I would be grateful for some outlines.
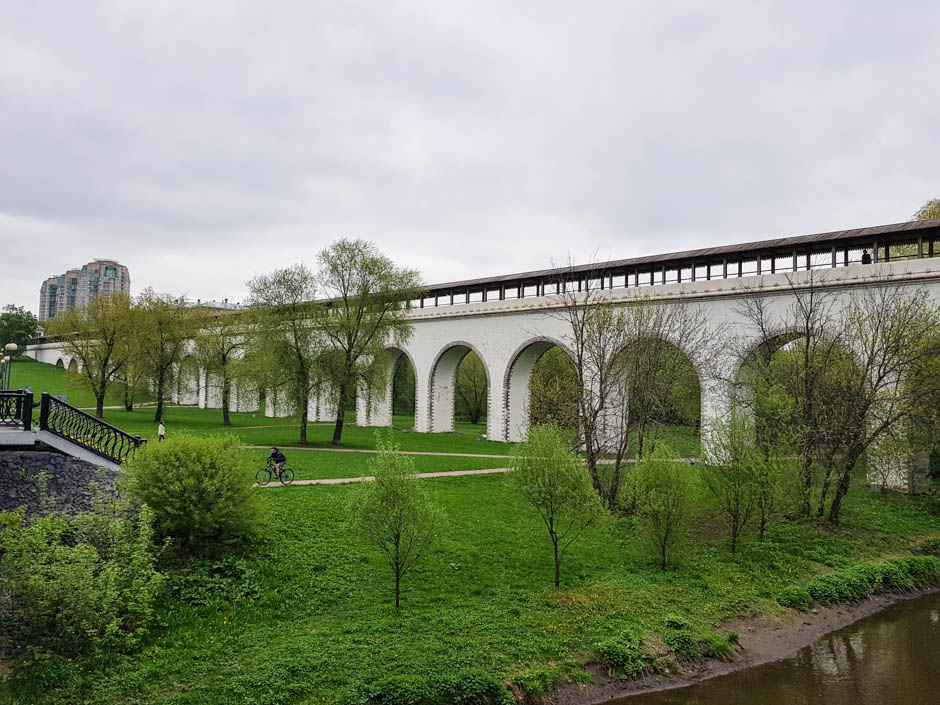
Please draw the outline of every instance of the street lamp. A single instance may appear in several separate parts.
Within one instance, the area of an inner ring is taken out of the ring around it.
[[[4,350],[8,353],[4,358],[6,365],[6,389],[10,389],[12,372],[11,355],[15,354],[18,348],[17,343],[11,342],[4,346]]]
[[[8,358],[4,357],[5,358],[0,359],[0,389],[5,390],[7,389],[7,384],[6,380],[7,374],[7,369],[9,366],[7,362]]]

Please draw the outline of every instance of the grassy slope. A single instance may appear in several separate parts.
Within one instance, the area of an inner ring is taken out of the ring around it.
[[[359,685],[393,674],[438,674],[475,666],[502,677],[541,664],[585,657],[595,642],[629,627],[646,634],[661,632],[665,614],[683,615],[703,634],[723,618],[747,609],[780,610],[771,599],[783,586],[805,580],[830,566],[909,550],[916,536],[938,531],[937,519],[928,515],[917,499],[871,493],[862,485],[851,491],[842,528],[835,530],[786,523],[774,526],[763,545],[749,535],[737,557],[731,556],[703,496],[694,526],[700,538],[691,544],[679,569],[663,573],[652,566],[630,518],[594,527],[570,551],[563,566],[562,593],[551,591],[550,546],[539,518],[510,492],[502,475],[424,481],[449,518],[448,533],[406,580],[402,615],[391,610],[391,575],[375,551],[361,542],[345,522],[345,505],[355,486],[316,486],[261,491],[269,522],[264,544],[244,554],[258,598],[231,602],[222,601],[207,607],[163,606],[155,632],[140,653],[117,658],[93,671],[79,671],[85,664],[70,667],[76,688],[66,693],[32,693],[22,702],[51,703],[76,702],[80,682],[88,703],[226,704],[231,703],[328,703],[342,701]]]
[[[34,398],[38,402],[43,391],[58,395],[66,395],[68,403],[83,408],[94,408],[95,402],[93,394],[78,383],[74,376],[66,370],[47,363],[40,363],[30,360],[19,360],[13,365],[11,384],[12,389],[21,389],[29,385],[34,393]],[[106,394],[106,405],[114,405],[123,404],[123,385],[115,383]]]

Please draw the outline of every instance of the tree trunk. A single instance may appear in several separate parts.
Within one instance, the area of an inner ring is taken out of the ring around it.
[[[339,402],[337,408],[337,413],[332,440],[331,443],[335,446],[339,446],[341,441],[345,414],[346,401],[346,391],[344,386],[340,391]]]
[[[306,405],[301,406],[300,421],[300,438],[299,443],[302,447],[307,445],[308,409]]]
[[[400,578],[401,580],[400,570],[396,569],[395,574],[395,610],[398,611],[400,607]]]
[[[736,554],[737,540],[739,531],[738,520],[736,517],[733,521],[731,529],[731,548],[732,554]]]
[[[154,421],[158,423],[162,420],[163,408],[163,402],[165,383],[165,376],[162,372],[158,377],[157,390],[157,401]]]
[[[840,471],[840,478],[828,515],[828,521],[838,526],[842,500],[849,489],[851,478],[851,472],[862,452],[860,448],[847,453],[843,461]]]
[[[134,403],[133,395],[129,388],[129,381],[125,379],[124,386],[124,405],[125,411],[132,412]]]
[[[560,585],[560,562],[557,539],[553,536],[554,562],[554,586],[557,591]]]
[[[222,404],[223,426],[231,426],[230,415],[230,406],[231,386],[223,367],[222,382]]]
[[[103,420],[103,410],[105,395],[104,391],[100,393],[96,393],[96,417]]]

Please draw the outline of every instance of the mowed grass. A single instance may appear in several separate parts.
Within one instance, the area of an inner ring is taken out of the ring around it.
[[[360,477],[372,474],[368,462],[372,454],[288,449],[284,451],[288,459],[287,466],[295,470],[295,479],[300,480],[351,477]],[[416,455],[412,457],[417,473],[424,473],[508,467],[510,460],[503,458],[484,458]],[[256,471],[265,465],[269,450],[253,449],[245,449],[246,466],[251,470]]]
[[[11,372],[11,389],[22,389],[28,386],[32,389],[35,400],[38,404],[42,391],[57,395],[66,395],[68,403],[81,408],[95,408],[95,399],[92,393],[80,384],[76,374],[50,364],[37,362],[29,358],[20,357],[14,362]],[[124,386],[118,382],[109,388],[105,401],[106,406],[123,404]]]
[[[840,529],[793,523],[775,524],[762,544],[749,533],[738,555],[732,557],[707,496],[697,497],[692,539],[677,569],[663,572],[655,568],[633,518],[614,519],[590,528],[564,559],[561,591],[552,591],[551,547],[540,518],[512,492],[504,475],[422,480],[448,518],[445,534],[405,580],[402,612],[392,608],[392,578],[377,551],[362,541],[348,522],[348,503],[357,485],[313,486],[257,490],[266,511],[263,537],[237,554],[245,575],[215,593],[195,592],[209,604],[198,606],[167,598],[159,607],[156,626],[138,652],[63,665],[57,681],[6,701],[42,705],[55,703],[181,705],[332,703],[359,701],[362,687],[390,675],[436,676],[473,667],[503,679],[548,664],[577,664],[591,658],[593,643],[631,628],[644,635],[661,635],[667,614],[688,619],[696,635],[704,635],[727,617],[749,611],[780,612],[772,598],[786,585],[803,582],[819,572],[858,560],[908,552],[920,536],[938,530],[938,520],[928,514],[921,499],[871,493],[861,482],[850,493]],[[181,575],[198,576],[191,563]]]

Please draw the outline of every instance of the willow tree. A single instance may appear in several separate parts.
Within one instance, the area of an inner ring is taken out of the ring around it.
[[[63,351],[79,363],[77,377],[80,384],[90,390],[96,401],[96,417],[102,418],[105,398],[108,390],[118,379],[127,363],[133,334],[130,301],[123,293],[115,293],[109,296],[101,296],[94,299],[85,307],[69,309],[65,314],[50,321],[47,325],[47,335],[60,337]]]
[[[340,445],[346,410],[355,401],[357,390],[362,389],[372,395],[379,395],[385,392],[384,348],[391,339],[401,344],[411,338],[412,328],[408,315],[411,301],[424,295],[418,271],[399,267],[368,241],[341,239],[321,251],[318,256],[319,266],[318,282],[329,305],[317,308],[317,328],[324,336],[325,350],[320,359],[321,371],[335,397],[336,417],[332,445]]]
[[[195,310],[187,306],[184,299],[157,293],[148,288],[134,302],[132,314],[135,343],[135,363],[146,377],[156,396],[155,423],[162,420],[165,399],[174,381],[175,371],[183,356],[188,342],[196,332],[198,321]]]
[[[250,313],[247,317],[250,346],[248,361],[253,367],[256,379],[263,381],[270,388],[280,388],[285,390],[300,418],[300,445],[307,444],[308,400],[319,383],[318,363],[323,347],[323,335],[317,325],[318,313],[324,306],[316,301],[319,292],[316,275],[303,264],[296,264],[265,275],[260,275],[248,281]]]
[[[241,355],[247,344],[247,338],[245,334],[245,318],[231,311],[204,309],[200,313],[200,323],[199,330],[195,337],[195,346],[199,362],[208,374],[217,376],[220,391],[223,425],[230,426],[231,389],[240,371]]]

